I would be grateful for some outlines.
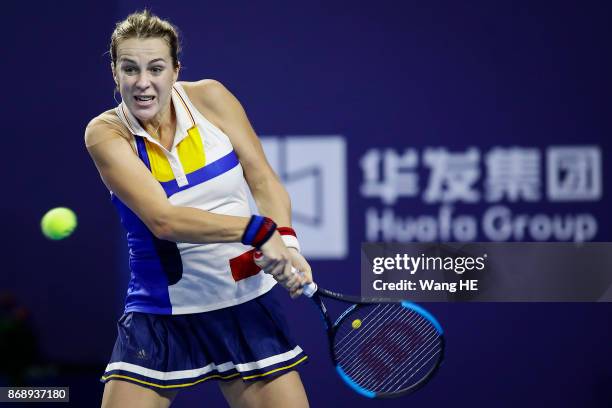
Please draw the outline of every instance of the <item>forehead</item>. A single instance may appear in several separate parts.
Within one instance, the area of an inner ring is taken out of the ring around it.
[[[139,58],[147,59],[164,58],[168,60],[170,59],[170,51],[169,46],[165,40],[161,38],[148,38],[144,39],[134,38],[130,38],[120,42],[117,47],[117,58],[118,60],[124,57],[134,58],[141,59]]]

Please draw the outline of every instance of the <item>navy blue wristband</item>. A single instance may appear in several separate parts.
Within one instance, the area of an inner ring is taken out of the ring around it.
[[[276,229],[276,225],[272,219],[257,215],[253,215],[250,220],[243,234],[241,242],[246,245],[251,245],[258,249],[272,236]]]

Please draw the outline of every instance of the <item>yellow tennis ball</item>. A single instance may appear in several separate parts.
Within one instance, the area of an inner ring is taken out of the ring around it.
[[[362,321],[359,319],[354,319],[352,323],[352,328],[355,329],[359,329],[361,327]]]
[[[50,210],[44,215],[41,221],[41,228],[44,235],[51,240],[59,240],[67,237],[72,234],[77,225],[77,218],[75,214],[71,209],[64,207],[58,207]]]

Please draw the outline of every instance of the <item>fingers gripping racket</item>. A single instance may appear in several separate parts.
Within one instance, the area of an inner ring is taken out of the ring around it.
[[[430,378],[435,374],[443,359],[445,344],[442,328],[435,318],[423,308],[409,301],[396,302],[356,297],[333,292],[320,287],[313,282],[303,287],[303,294],[310,298],[320,310],[328,335],[330,355],[338,373],[344,382],[356,392],[368,398],[386,398],[402,396],[415,391],[427,383]],[[331,298],[351,305],[332,323],[322,298]]]

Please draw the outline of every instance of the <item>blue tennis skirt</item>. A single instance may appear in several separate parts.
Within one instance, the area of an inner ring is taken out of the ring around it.
[[[307,358],[302,349],[294,342],[289,333],[286,321],[280,312],[280,306],[271,290],[262,296],[235,306],[196,314],[166,315],[132,312],[124,314],[118,322],[118,335],[110,361],[101,380],[104,383],[114,379],[127,381],[154,389],[178,389],[192,386],[208,380],[228,380],[241,379],[247,381],[265,379],[285,372],[304,362]]]

